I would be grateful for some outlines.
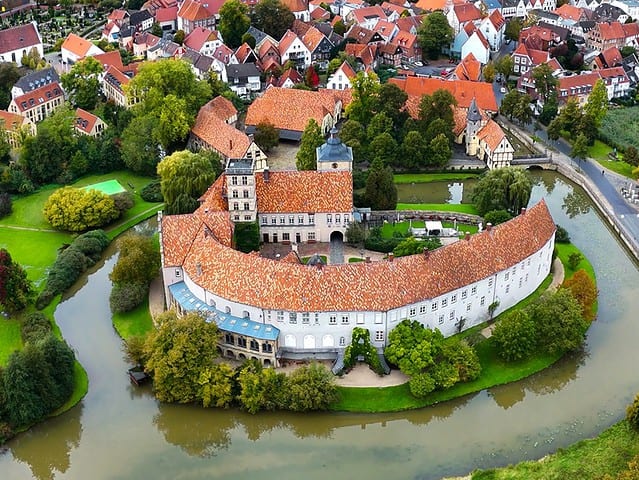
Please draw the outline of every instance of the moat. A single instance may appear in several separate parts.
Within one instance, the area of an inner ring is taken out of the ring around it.
[[[399,478],[437,479],[447,475],[464,474],[471,470],[536,458],[588,436],[593,436],[622,417],[625,407],[639,388],[635,367],[639,326],[635,313],[639,308],[639,300],[634,291],[639,279],[638,268],[600,218],[586,195],[553,173],[533,173],[536,183],[530,203],[545,198],[556,222],[568,229],[573,241],[595,266],[600,294],[598,318],[590,328],[584,352],[564,359],[556,365],[528,379],[421,410],[376,415],[267,413],[254,416],[240,412],[158,404],[148,388],[132,387],[126,375],[127,365],[121,353],[122,343],[111,324],[108,302],[109,275],[116,258],[113,248],[56,310],[56,321],[90,376],[89,393],[77,408],[32,429],[9,442],[0,457],[1,478],[117,479],[230,478],[239,479],[259,477],[286,479]]]

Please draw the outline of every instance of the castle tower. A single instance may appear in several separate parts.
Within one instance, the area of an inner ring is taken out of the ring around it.
[[[334,127],[330,130],[330,135],[326,143],[316,148],[317,171],[328,171],[343,170],[352,171],[352,167],[353,157],[352,148],[343,144],[337,135],[338,130]]]
[[[232,222],[255,222],[257,215],[256,188],[255,174],[255,159],[228,159],[225,170],[228,205],[230,215]]]
[[[474,96],[467,111],[467,119],[465,136],[466,150],[466,154],[471,155],[476,155],[478,143],[476,137],[477,132],[482,128],[482,116],[477,105]]]

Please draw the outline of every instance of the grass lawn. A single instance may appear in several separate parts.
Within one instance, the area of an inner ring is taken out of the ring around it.
[[[307,257],[302,257],[301,260],[303,264],[305,264],[309,261],[311,257],[309,256]],[[327,264],[327,256],[325,255],[320,255],[320,259],[325,263],[323,264]]]
[[[406,210],[419,210],[439,212],[454,212],[474,215],[478,215],[478,212],[475,206],[471,204],[418,204],[398,203],[396,207],[397,211]]]
[[[472,480],[522,480],[535,479],[556,480],[571,479],[590,480],[601,479],[606,473],[615,476],[626,469],[628,461],[639,454],[639,433],[631,428],[626,421],[622,421],[603,432],[598,437],[581,441],[544,458],[543,461],[528,461],[504,468],[473,472]]]
[[[609,159],[608,154],[614,150],[609,146],[599,140],[596,140],[593,146],[589,147],[588,156],[594,159],[603,166],[621,175],[631,178],[636,178],[632,174],[633,167],[621,160],[614,161]]]
[[[6,319],[0,316],[0,366],[6,365],[9,357],[13,351],[21,349],[22,345],[20,321],[16,319]]]
[[[394,183],[399,184],[424,183],[440,181],[454,181],[470,179],[476,179],[481,173],[473,173],[469,172],[465,173],[428,173],[406,174],[394,174]]]
[[[397,222],[393,225],[392,223],[385,223],[381,228],[381,237],[387,239],[393,238],[393,233],[398,232],[407,237],[409,227],[411,222],[405,221]],[[469,232],[474,235],[479,230],[477,225],[458,223],[457,227],[460,232]],[[426,222],[422,220],[413,220],[411,225],[416,228],[424,228]],[[453,228],[454,226],[453,222],[442,222],[442,226],[446,228]]]
[[[348,259],[348,263],[354,263],[363,262],[364,260],[364,259],[357,257],[352,257]]]
[[[134,336],[143,336],[153,329],[153,323],[149,309],[148,298],[145,302],[130,312],[114,314],[112,317],[112,322],[119,336],[125,340]]]
[[[473,393],[495,386],[513,382],[527,377],[548,367],[561,358],[562,354],[551,355],[543,353],[524,361],[505,363],[497,354],[496,347],[490,338],[475,345],[482,369],[480,377],[471,382],[457,384],[448,390],[434,392],[423,398],[416,398],[411,395],[408,384],[391,387],[377,387],[361,388],[339,387],[340,400],[331,406],[331,410],[374,413],[405,410],[424,407]],[[501,313],[495,320],[498,321],[500,317],[510,311],[524,307],[539,297],[546,291],[552,280],[550,274],[532,294],[507,311]],[[572,244],[558,244],[559,257],[564,264],[567,279],[574,273],[566,264],[569,254],[580,251]],[[579,269],[583,268],[594,280],[594,269],[588,260],[584,258],[579,265]],[[461,338],[475,336],[486,324],[471,328],[460,334]]]

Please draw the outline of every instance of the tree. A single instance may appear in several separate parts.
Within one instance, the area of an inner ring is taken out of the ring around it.
[[[384,132],[376,136],[370,142],[369,150],[374,162],[378,160],[387,166],[393,165],[395,163],[397,155],[397,143],[390,133]]]
[[[374,114],[374,110],[378,103],[378,95],[381,87],[377,76],[373,73],[366,74],[363,72],[358,72],[355,78],[352,82],[352,102],[347,106],[346,111],[347,117],[351,120],[358,121],[362,126],[366,127]]]
[[[93,228],[98,228],[108,224],[119,217],[120,213],[117,209],[113,200],[110,196],[95,189],[86,190],[72,187],[64,187],[57,190],[46,200],[43,211],[45,218],[54,228],[74,232],[79,232]]]
[[[115,284],[141,284],[148,285],[158,274],[160,266],[160,256],[158,251],[152,238],[140,235],[135,234],[123,236],[118,242],[119,258],[109,276],[110,280]]]
[[[346,243],[351,246],[355,247],[362,246],[366,237],[366,233],[364,229],[360,223],[354,221],[350,222],[345,232]]]
[[[563,287],[564,288],[568,289],[580,305],[582,310],[582,316],[587,320],[592,321],[594,318],[594,305],[597,299],[597,291],[596,286],[593,280],[582,268],[574,273],[575,274],[564,282]]]
[[[305,80],[305,85],[314,90],[319,85],[320,79],[313,65],[310,65],[307,69],[304,76]],[[278,1],[280,0],[275,0]]]
[[[27,53],[22,56],[21,61],[22,66],[26,67],[32,70],[39,70],[46,67],[47,63],[46,60],[41,57],[38,50],[34,46]]]
[[[505,222],[511,219],[512,215],[508,211],[504,210],[495,210],[487,212],[483,217],[487,225],[489,223],[493,225],[497,225]]]
[[[473,191],[472,198],[481,216],[492,210],[506,210],[513,214],[518,214],[521,208],[527,206],[532,190],[532,183],[526,172],[517,168],[507,167],[508,168],[497,169],[489,171],[483,174]]]
[[[254,136],[254,140],[260,149],[267,153],[279,144],[279,130],[274,127],[274,125],[266,120],[262,120],[256,127],[256,130]]]
[[[0,249],[0,305],[2,305],[3,309],[11,313],[23,310],[28,304],[33,291],[33,285],[27,278],[26,272],[19,264],[13,261],[9,252],[5,249]]]
[[[632,404],[627,407],[626,414],[626,419],[632,428],[639,431],[639,394],[637,394],[634,399]]]
[[[247,14],[249,8],[239,0],[229,0],[224,3],[220,9],[220,18],[218,28],[226,44],[231,48],[236,48],[240,46],[242,42],[242,36],[248,29],[252,21]]]
[[[546,294],[531,305],[530,315],[535,322],[540,346],[546,351],[552,354],[578,350],[582,346],[589,322],[582,317],[582,308],[568,289],[561,288],[552,294]]]
[[[173,41],[179,45],[183,45],[184,40],[186,35],[184,30],[177,30],[174,35],[173,37]]]
[[[157,164],[160,157],[160,147],[157,141],[153,137],[153,132],[156,125],[155,119],[151,116],[144,116],[134,118],[124,131],[122,135],[121,146],[121,151],[122,159],[127,167],[134,172],[150,176],[155,174],[157,169]]]
[[[103,71],[102,64],[93,57],[88,57],[72,65],[70,72],[61,75],[61,81],[66,93],[69,95],[69,99],[73,105],[86,110],[93,110],[97,103],[100,92],[100,85],[99,76]]]
[[[634,146],[630,146],[625,149],[623,156],[623,161],[635,167],[639,166],[639,153]]]
[[[554,76],[551,67],[546,63],[544,63],[532,69],[532,76],[536,90],[544,103],[550,99],[552,95],[556,94],[556,89],[559,81]]]
[[[338,400],[338,396],[337,388],[332,374],[324,365],[314,362],[310,364],[302,366],[290,374],[286,382],[286,386],[288,399],[287,403],[290,410],[302,412],[327,410],[331,404]]]
[[[380,86],[377,98],[379,103],[376,108],[376,111],[384,114],[392,120],[395,130],[399,130],[404,123],[408,115],[404,108],[408,97],[406,93],[396,85],[391,83],[385,83]]]
[[[405,136],[401,148],[400,163],[403,168],[412,169],[422,167],[426,165],[429,145],[426,139],[417,131],[409,131]]]
[[[547,130],[547,134],[549,139],[554,141],[558,140],[561,136],[563,126],[560,118],[558,116],[552,120],[548,126]]]
[[[353,155],[355,160],[360,160],[366,143],[366,134],[361,123],[352,119],[348,119],[342,126],[339,136],[342,142],[353,149]]]
[[[393,179],[393,173],[390,167],[385,167],[382,159],[376,159],[371,166],[367,179],[364,197],[367,204],[374,210],[394,210],[397,204],[397,189]]]
[[[520,33],[522,27],[521,23],[519,19],[512,17],[508,22],[505,29],[505,38],[514,41],[518,41]]]
[[[255,6],[251,17],[253,26],[258,29],[266,33],[276,39],[280,39],[292,25],[295,17],[289,8],[279,0],[261,0]]]
[[[531,97],[527,94],[521,94],[518,99],[513,115],[520,123],[521,125],[525,125],[529,124],[532,120],[532,111],[530,105],[532,101]]]
[[[371,119],[366,131],[369,143],[371,142],[379,135],[385,133],[392,134],[394,126],[391,118],[387,116],[385,112],[381,112],[374,115]]]
[[[0,65],[0,109],[6,110],[12,98],[11,95],[11,88],[21,76],[18,66],[12,62],[2,62]]]
[[[394,257],[399,257],[411,255],[420,254],[424,252],[424,249],[430,250],[434,250],[442,246],[441,241],[437,238],[431,238],[424,240],[419,240],[412,236],[401,241],[393,250]]]
[[[438,10],[426,16],[417,33],[418,39],[423,51],[432,59],[437,59],[441,53],[443,47],[450,45],[453,39],[453,29],[451,28],[445,15],[442,11]]]
[[[608,99],[607,88],[603,80],[598,79],[588,97],[588,101],[584,107],[584,113],[592,116],[594,120],[595,128],[599,128],[608,108]]]
[[[537,345],[537,336],[535,323],[525,309],[518,309],[505,315],[496,325],[492,337],[497,346],[499,355],[505,360],[509,362],[524,360],[529,357],[534,351]]]
[[[496,70],[495,65],[492,61],[489,61],[484,67],[482,71],[483,77],[485,82],[492,83],[494,82],[496,74]]]
[[[495,66],[495,71],[503,76],[504,80],[506,80],[513,74],[514,68],[514,62],[513,58],[509,55],[504,55],[497,60],[496,59]]]
[[[157,329],[150,332],[145,343],[147,362],[144,369],[153,375],[153,389],[156,396],[161,402],[170,402],[189,403],[199,399],[200,391],[200,380],[204,372],[211,367],[218,354],[216,349],[219,333],[215,322],[207,322],[198,313],[192,312],[179,319],[174,311],[170,311],[160,314],[156,319]]]
[[[151,34],[155,35],[157,37],[162,38],[163,36],[163,32],[162,28],[157,21],[155,22],[154,22],[151,28]]]
[[[199,387],[198,398],[201,400],[204,407],[209,407],[226,408],[232,405],[234,398],[233,392],[234,384],[234,372],[230,365],[226,363],[220,363],[202,369],[199,380]]]
[[[167,213],[176,214],[191,213],[198,205],[197,199],[203,194],[216,178],[216,170],[208,156],[184,150],[176,152],[164,158],[157,166],[157,173],[160,178],[162,195],[167,205]],[[219,156],[217,162],[219,163]]]
[[[586,137],[583,133],[579,133],[575,139],[572,146],[571,153],[571,157],[576,158],[580,160],[586,158],[588,154],[588,141]]]
[[[430,164],[441,167],[446,165],[450,160],[452,156],[452,151],[449,140],[443,133],[439,133],[436,137],[432,139],[429,146],[430,154]]]
[[[500,109],[500,113],[507,116],[511,120],[512,120],[517,110],[522,95],[519,91],[515,90],[511,90],[503,97]]]
[[[300,148],[296,155],[296,165],[298,170],[316,170],[317,166],[316,161],[316,149],[324,143],[324,139],[320,128],[316,121],[312,118],[308,121],[301,138]]]

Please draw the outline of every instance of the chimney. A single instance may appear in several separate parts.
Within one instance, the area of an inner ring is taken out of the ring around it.
[[[365,263],[371,263],[371,259],[370,256],[366,256],[365,259]]]
[[[198,276],[200,276],[202,273],[202,267],[200,263],[197,263],[196,266],[196,271]]]
[[[486,231],[490,232],[492,229],[492,222],[491,224],[490,222],[486,224]]]
[[[520,213],[522,215],[524,215],[526,212],[526,208],[524,207],[522,207]]]
[[[268,166],[264,168],[263,174],[263,178],[265,183],[269,182],[270,176],[270,171]]]
[[[388,260],[389,262],[393,262],[394,258],[394,254],[391,252],[389,252],[388,255]]]
[[[465,232],[465,240],[468,241],[470,240],[470,232]]]

